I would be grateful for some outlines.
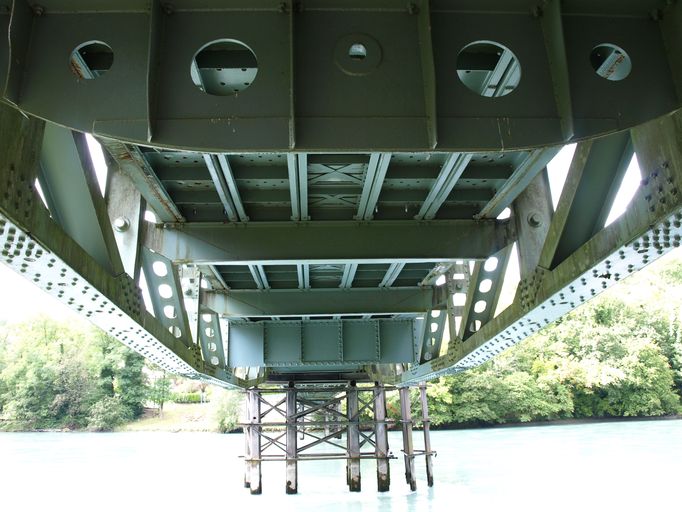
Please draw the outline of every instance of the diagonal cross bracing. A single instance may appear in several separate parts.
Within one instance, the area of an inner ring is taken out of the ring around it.
[[[419,220],[424,219],[433,219],[442,205],[450,194],[458,181],[464,172],[472,157],[472,153],[454,153],[448,156],[434,184],[428,194],[415,218]]]
[[[292,213],[291,219],[295,221],[304,220],[309,220],[308,207],[308,173],[307,154],[304,153],[300,154],[287,154],[287,165],[290,193],[290,197]]]
[[[248,221],[248,218],[243,207],[234,177],[227,159],[226,155],[214,155],[204,154],[204,159],[217,192],[229,220],[234,222],[241,221]]]
[[[375,210],[391,157],[391,153],[371,153],[369,162],[356,216],[356,220],[372,220]]]
[[[395,281],[403,270],[405,263],[401,262],[395,262],[390,265],[384,277],[379,285],[380,288],[385,287],[390,287]]]
[[[262,265],[252,264],[253,265],[248,265],[248,267],[256,284],[258,289],[266,289],[270,288],[265,271]]]

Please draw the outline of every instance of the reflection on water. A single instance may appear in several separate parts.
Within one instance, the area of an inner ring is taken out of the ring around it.
[[[87,434],[0,434],[0,511],[30,510],[69,511],[179,510],[239,510],[306,511],[389,511],[510,510],[530,511],[644,509],[673,505],[678,506],[677,487],[682,468],[682,421],[647,421],[637,422],[436,432],[432,433],[433,444],[438,453],[435,463],[436,487],[427,489],[423,460],[417,461],[418,492],[410,493],[403,476],[402,460],[391,461],[392,487],[389,493],[377,494],[375,468],[371,461],[362,461],[362,493],[347,492],[343,461],[311,461],[299,464],[299,495],[285,496],[284,464],[275,462],[263,465],[263,496],[252,496],[243,488],[242,435],[146,433]],[[390,439],[392,452],[400,456],[400,435],[392,431]],[[419,446],[420,432],[415,432],[415,442]]]

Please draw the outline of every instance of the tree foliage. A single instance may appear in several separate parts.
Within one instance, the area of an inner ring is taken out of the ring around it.
[[[218,426],[218,431],[222,433],[230,432],[235,430],[240,420],[241,412],[243,408],[243,395],[237,391],[214,389],[212,399],[218,403],[215,412],[215,420]]]
[[[429,387],[431,421],[436,425],[463,423],[468,424],[484,424],[591,417],[654,416],[679,413],[680,407],[679,364],[680,343],[677,326],[671,329],[669,322],[659,311],[644,312],[612,297],[596,301],[567,316],[553,326],[526,340],[479,367],[453,376],[444,378]]]
[[[120,402],[123,417],[135,417],[141,413],[146,391],[142,369],[144,359],[113,339],[100,332],[62,323],[43,317],[27,322],[2,326],[0,334],[0,411],[6,424],[13,428],[38,429],[61,428],[84,428],[93,422],[92,415],[96,404],[115,404],[110,399]],[[98,430],[107,427],[102,421],[103,415],[96,417]]]

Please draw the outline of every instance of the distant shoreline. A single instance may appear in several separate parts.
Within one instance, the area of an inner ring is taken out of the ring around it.
[[[676,415],[629,417],[612,417],[568,419],[490,424],[455,424],[431,427],[431,431],[481,430],[486,429],[553,426],[622,422],[663,421],[682,420],[682,414]],[[217,433],[217,430],[197,428],[193,429],[180,428],[176,425],[169,425],[165,428],[154,427],[148,428],[128,428],[138,422],[132,422],[112,431],[117,433],[142,432],[189,433]],[[98,433],[82,429],[52,429],[4,430],[1,425],[7,420],[0,420],[0,433]],[[416,431],[421,431],[422,427],[415,427]],[[231,433],[240,433],[239,429]],[[396,428],[391,431],[400,431]]]
[[[526,427],[549,426],[572,425],[619,422],[653,421],[676,420],[682,420],[682,413],[676,415],[654,416],[611,417],[569,418],[565,419],[549,420],[538,420],[527,422],[493,423],[495,424],[451,424],[440,426],[432,426],[431,431],[469,430]]]

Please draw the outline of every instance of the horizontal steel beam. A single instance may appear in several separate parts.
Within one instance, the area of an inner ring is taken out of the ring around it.
[[[175,262],[226,265],[250,263],[269,264],[293,264],[305,262],[344,262],[445,261],[467,259],[484,259],[513,242],[512,224],[490,220],[478,221],[455,220],[451,221],[377,221],[369,223],[352,222],[264,223],[230,224],[174,224],[161,227],[147,224],[145,245]]]
[[[270,203],[281,204],[288,204],[290,200],[289,190],[275,190],[245,189],[240,191],[241,200],[245,203],[266,204]],[[427,193],[425,189],[386,189],[381,191],[378,202],[382,204],[395,203],[400,205],[420,203],[424,201]],[[493,198],[494,192],[491,188],[456,188],[450,191],[440,204],[445,201],[471,203],[486,202]],[[220,204],[222,199],[214,190],[177,191],[172,194],[174,202],[179,205],[186,204]],[[318,196],[346,197],[351,196],[359,196],[361,192],[360,187],[329,187],[317,186],[308,189],[308,195],[312,201]],[[238,219],[234,218],[230,220],[236,221]]]
[[[277,180],[288,179],[288,170],[286,166],[273,163],[269,165],[248,165],[235,159],[230,162],[236,182],[252,180]],[[154,162],[152,166],[160,181],[200,181],[211,182],[211,177],[208,170],[205,166],[173,164],[167,165],[162,161]],[[402,181],[408,183],[412,181],[434,180],[438,174],[440,167],[436,165],[430,166],[418,166],[393,163],[390,167],[390,171],[383,182]],[[514,169],[512,165],[482,164],[471,161],[459,179],[464,180],[506,180],[511,176]],[[330,158],[330,165],[340,166],[345,159],[339,157],[348,157],[359,156],[357,165],[366,165],[369,155],[308,155],[310,169],[312,156]],[[192,153],[171,153],[165,156],[181,155],[186,157]],[[424,154],[422,158],[427,159],[429,154]],[[474,152],[473,159],[478,156]],[[312,182],[311,189],[315,189]]]
[[[1,97],[25,112],[77,130],[142,144],[207,152],[233,151],[364,152],[506,150],[561,144],[568,139],[567,125],[578,140],[628,128],[674,110],[681,104],[674,87],[680,83],[676,36],[682,31],[674,2],[655,12],[670,40],[664,42],[659,24],[651,20],[655,5],[649,0],[621,2],[562,2],[563,12],[554,13],[554,25],[544,22],[544,11],[532,2],[459,2],[383,0],[361,2],[225,1],[179,2],[159,10],[159,2],[108,0],[95,3],[51,0],[34,9],[26,0],[13,1],[11,13],[0,13],[0,69]],[[514,65],[521,68],[519,87],[502,98],[487,98],[470,89],[457,76],[467,63],[457,61],[461,51],[472,42],[496,39],[515,56]],[[221,76],[227,96],[204,93],[189,73],[195,54],[204,67],[203,45],[227,37],[244,44],[238,56],[249,52],[257,67],[225,67],[239,64],[237,58],[205,71],[219,89]],[[590,63],[590,52],[601,43],[617,43],[633,62],[628,79],[616,82],[600,77]],[[77,76],[66,57],[87,41],[101,41],[111,48],[114,55],[100,61],[92,77]],[[348,50],[357,43],[366,49],[366,58],[357,60]],[[562,45],[547,46],[556,30],[551,26],[561,26]],[[248,70],[248,85],[230,76],[244,70]],[[562,74],[556,70],[557,47],[561,49]]]
[[[231,324],[229,332],[229,363],[232,367],[255,366],[284,367],[296,367],[303,371],[323,367],[334,367],[343,366],[347,370],[367,364],[404,364],[414,361],[415,332],[413,320],[401,320],[384,319],[380,320],[270,321]]]
[[[229,318],[250,317],[322,316],[341,315],[422,313],[430,308],[432,303],[432,289],[428,287],[406,287],[400,288],[301,289],[259,291],[261,290],[233,290],[226,292],[202,291],[203,304],[208,308]]]

